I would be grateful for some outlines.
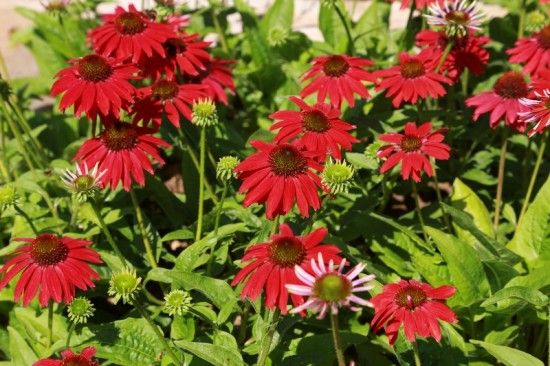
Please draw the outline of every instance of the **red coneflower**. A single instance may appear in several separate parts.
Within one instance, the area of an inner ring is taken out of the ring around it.
[[[246,282],[241,292],[241,299],[247,298],[253,301],[258,297],[263,290],[265,294],[265,307],[272,309],[278,307],[282,313],[286,315],[289,294],[285,285],[299,282],[294,270],[294,266],[305,266],[309,268],[311,260],[321,254],[327,262],[332,260],[338,262],[342,259],[338,255],[341,249],[331,244],[321,244],[328,231],[324,228],[320,228],[305,236],[295,236],[288,224],[280,224],[279,233],[272,236],[269,242],[256,244],[247,249],[241,262],[250,262],[239,271],[232,282],[232,287],[244,281]],[[303,297],[298,295],[291,295],[291,299],[294,306],[299,306],[304,302]]]
[[[78,150],[73,160],[85,162],[89,166],[98,165],[100,171],[107,170],[106,174],[102,176],[101,181],[104,187],[110,186],[114,190],[121,181],[125,190],[129,191],[133,179],[142,187],[145,183],[144,170],[151,174],[154,173],[149,156],[163,166],[164,162],[158,151],[159,147],[170,147],[168,143],[151,135],[155,130],[117,121],[109,122],[104,123],[105,128],[99,136],[89,139]]]
[[[485,113],[490,112],[490,127],[495,129],[502,118],[508,126],[521,132],[525,130],[525,125],[518,120],[518,113],[523,111],[524,107],[520,104],[520,99],[528,96],[528,87],[524,75],[520,72],[514,71],[510,71],[503,74],[495,83],[492,91],[487,91],[471,97],[466,100],[466,105],[470,107],[476,107],[473,116],[474,121],[478,119],[480,115]]]
[[[516,63],[523,64],[523,70],[532,76],[537,75],[540,71],[550,67],[550,25],[547,25],[538,32],[534,33],[529,37],[525,37],[520,39],[515,43],[515,47],[506,51],[506,53],[510,56],[509,61],[512,63]]]
[[[520,121],[527,124],[530,123],[534,124],[533,128],[529,132],[529,136],[532,136],[538,133],[542,134],[546,128],[550,126],[550,90],[546,89],[541,92],[535,91],[533,98],[524,98],[520,99],[520,103],[525,107],[525,111],[519,113]]]
[[[40,360],[34,363],[33,366],[99,366],[100,364],[93,359],[96,353],[96,349],[93,347],[87,347],[82,350],[80,354],[76,354],[70,349],[65,350],[61,352],[62,360],[50,359],[46,359]]]
[[[382,292],[371,299],[375,312],[371,325],[376,333],[384,327],[391,345],[395,344],[401,324],[403,325],[406,338],[411,342],[415,341],[417,335],[421,337],[431,337],[440,342],[441,334],[439,320],[451,323],[459,321],[454,313],[444,302],[456,292],[455,288],[447,285],[435,288],[427,284],[412,280],[401,280],[396,283],[385,285]]]
[[[114,14],[103,15],[103,24],[91,30],[88,35],[95,51],[100,54],[106,56],[115,56],[118,58],[127,58],[131,57],[132,63],[137,63],[144,56],[151,57],[155,53],[163,57],[165,56],[165,51],[162,45],[166,40],[175,36],[175,32],[172,25],[157,23],[149,18],[146,14],[137,10],[134,5],[130,4],[127,11],[118,5]]]
[[[374,81],[373,77],[368,71],[364,70],[365,67],[372,66],[373,62],[365,58],[354,57],[345,55],[332,55],[328,56],[319,56],[314,58],[312,67],[302,76],[302,81],[312,80],[300,93],[300,97],[304,98],[316,92],[318,103],[324,102],[327,96],[332,106],[340,108],[342,101],[346,100],[351,107],[355,104],[354,93],[365,99],[370,96],[367,89],[362,81]]]
[[[204,86],[196,84],[179,84],[175,81],[162,79],[155,82],[150,86],[137,90],[138,99],[131,109],[135,114],[133,122],[143,121],[147,124],[150,120],[158,127],[161,123],[164,112],[168,119],[174,126],[180,127],[180,114],[190,121],[192,117],[192,111],[190,107],[194,101],[205,95],[205,90]]]
[[[70,106],[74,106],[74,113],[78,118],[83,112],[91,119],[95,119],[99,113],[104,116],[111,115],[118,117],[121,108],[126,108],[132,101],[135,90],[134,86],[128,81],[140,70],[131,65],[125,65],[115,60],[97,55],[89,55],[81,58],[69,60],[72,66],[62,70],[56,75],[57,79],[52,86],[51,95],[56,96],[63,92],[59,107],[63,111]]]
[[[490,42],[490,37],[480,36],[476,36],[470,34],[464,37],[454,39],[454,45],[440,68],[440,72],[447,75],[453,82],[457,80],[466,68],[474,75],[480,75],[484,73],[487,64],[489,60],[489,52],[483,47]],[[449,40],[444,32],[438,32],[430,30],[426,30],[419,32],[416,36],[416,44],[420,47],[424,47],[421,53],[429,53],[429,58],[433,61],[432,67],[435,69],[439,64]]]
[[[258,151],[246,159],[236,167],[235,171],[243,182],[239,190],[240,193],[247,192],[243,204],[246,208],[254,203],[266,204],[266,215],[269,220],[278,215],[288,213],[296,202],[302,216],[309,217],[309,208],[316,210],[320,208],[320,201],[317,189],[321,187],[320,178],[313,172],[312,168],[321,171],[322,167],[312,159],[317,156],[317,152],[300,151],[295,143],[285,143],[277,144],[255,140],[250,143]]]
[[[62,237],[52,234],[42,234],[34,238],[22,238],[16,240],[29,243],[15,251],[17,255],[6,263],[0,270],[4,275],[0,283],[0,289],[4,288],[15,275],[22,273],[15,288],[14,297],[17,303],[23,296],[23,306],[27,306],[39,291],[38,299],[42,306],[46,306],[51,299],[57,303],[65,302],[67,304],[71,302],[75,295],[75,287],[84,290],[94,287],[92,280],[99,279],[99,275],[87,263],[101,264],[102,262],[98,253],[88,247],[93,243],[85,240]]]
[[[433,176],[433,171],[429,156],[439,160],[447,160],[450,156],[450,148],[447,144],[443,143],[444,137],[443,133],[447,130],[442,128],[432,132],[432,124],[427,122],[419,126],[412,122],[408,122],[405,126],[403,134],[399,133],[389,133],[378,136],[378,139],[389,144],[381,147],[377,154],[381,158],[387,159],[381,167],[379,172],[384,173],[391,169],[401,161],[401,174],[403,179],[407,180],[411,177],[416,182],[421,181],[421,172],[424,171],[429,177]]]
[[[210,42],[202,41],[197,33],[189,35],[182,33],[175,38],[171,38],[162,44],[166,53],[166,57],[155,55],[152,57],[143,59],[140,66],[145,77],[151,77],[157,80],[161,75],[165,74],[167,79],[174,80],[174,71],[179,68],[180,73],[192,76],[197,76],[200,71],[205,71],[210,60],[210,56],[206,49],[210,46]]]
[[[303,146],[309,151],[318,151],[323,162],[328,154],[341,161],[341,149],[347,150],[351,150],[352,144],[359,141],[348,132],[356,127],[345,122],[340,119],[340,110],[328,104],[320,103],[310,106],[299,98],[295,97],[288,98],[301,109],[297,111],[284,110],[276,112],[270,115],[270,119],[279,120],[271,126],[271,130],[280,129],[275,138],[276,142],[286,142],[298,136],[298,145]]]
[[[414,1],[414,5],[417,10],[422,10],[430,5],[436,1],[437,0],[402,0],[401,3],[401,9],[405,9],[410,7]]]
[[[378,90],[386,90],[386,96],[392,99],[392,103],[394,107],[398,107],[403,101],[415,104],[419,98],[424,99],[428,97],[437,98],[446,94],[446,92],[441,83],[452,84],[451,80],[444,76],[434,72],[433,60],[429,58],[429,55],[422,53],[416,56],[412,56],[406,53],[399,54],[400,65],[391,67],[387,69],[375,71],[373,75],[383,79],[376,88]]]
[[[225,90],[228,89],[231,94],[235,94],[235,86],[232,75],[232,72],[229,66],[236,62],[232,60],[224,60],[212,58],[210,60],[204,62],[205,69],[198,70],[198,75],[188,77],[189,82],[204,85],[206,88],[207,95],[215,102],[220,102],[227,105],[228,103],[228,98]]]

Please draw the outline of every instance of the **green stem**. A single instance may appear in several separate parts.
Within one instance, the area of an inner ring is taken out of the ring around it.
[[[436,68],[434,73],[438,73],[440,69],[446,60],[454,44],[454,41],[450,40],[447,45]]]
[[[201,126],[200,135],[200,152],[199,175],[199,203],[198,201],[197,227],[195,241],[199,241],[201,239],[202,231],[204,208],[204,193],[205,171],[206,145],[206,128]]]
[[[264,366],[271,349],[271,346],[278,322],[280,312],[277,307],[274,311],[269,311],[268,320],[266,327],[266,331],[264,336],[261,342],[261,346],[256,366]]]
[[[547,365],[550,365],[550,305],[548,308],[548,314],[547,312],[548,320],[548,331],[547,335],[548,343],[548,350]]]
[[[502,141],[499,160],[497,188],[495,200],[495,204],[493,226],[494,234],[496,238],[497,236],[498,228],[500,219],[500,215],[502,199],[502,195],[504,179],[506,156],[508,136],[508,131],[507,127],[503,127]]]
[[[347,49],[348,55],[354,55],[355,53],[354,40],[348,23],[341,9],[340,10],[340,5],[336,3],[333,8],[337,11],[336,12],[344,26],[345,30],[348,40],[348,44]]]
[[[171,348],[163,335],[158,327],[151,318],[147,311],[141,304],[138,299],[138,301],[133,301],[132,303],[138,311],[147,322],[161,343],[163,347],[170,357],[175,364],[176,365],[181,365],[182,363]]]
[[[69,348],[70,346],[70,342],[71,338],[76,326],[76,323],[72,322],[71,321],[71,325],[69,327],[68,334],[67,336],[65,348]]]
[[[412,343],[415,366],[421,366],[421,361],[418,346],[416,341]]]
[[[518,28],[518,39],[522,37],[524,33],[524,29],[526,13],[526,0],[520,0],[520,6],[519,11],[520,9]]]
[[[441,191],[439,186],[439,182],[437,174],[437,170],[435,165],[433,161],[432,162],[432,168],[434,173],[433,176],[436,193],[437,198],[439,203],[439,205],[442,211],[444,221],[448,229],[449,233],[452,233],[452,229],[449,216],[446,210],[443,205],[443,201]]]
[[[16,116],[20,126],[33,146],[40,158],[44,166],[46,166],[48,162],[48,159],[43,146],[38,139],[33,136],[31,127],[18,106],[17,103],[11,103],[8,99],[7,104],[12,110]]]
[[[461,79],[462,94],[465,95],[467,95],[468,91],[469,73],[469,69],[467,68],[465,68],[462,74]]]
[[[229,54],[229,48],[225,34],[222,28],[218,18],[218,14],[212,6],[211,10],[213,22],[215,29],[218,34],[221,46],[225,54]]]
[[[105,236],[109,244],[119,259],[121,260],[122,264],[126,264],[126,260],[120,251],[108,228],[108,227],[104,221],[99,209],[96,204],[92,203],[91,205],[98,222],[99,222],[99,226],[101,230]]]
[[[48,303],[48,334],[47,347],[45,347],[49,349],[51,347],[53,338],[53,301],[50,300]]]
[[[537,157],[530,180],[526,195],[525,196],[519,217],[518,224],[520,223],[527,209],[530,202],[531,197],[541,165],[546,147],[549,134],[550,132],[546,131],[542,138],[541,145],[538,152]]]
[[[330,320],[331,318],[332,332],[333,339],[337,360],[338,366],[345,366],[345,360],[340,333],[339,326],[338,314],[331,313]]]
[[[250,302],[246,301],[244,305],[244,308],[241,317],[241,323],[239,327],[239,331],[238,335],[237,342],[240,346],[244,344],[246,340],[247,330],[248,321],[250,313],[250,309],[251,307]]]
[[[24,141],[23,137],[19,129],[15,124],[11,118],[3,100],[0,104],[0,106],[3,112],[5,119],[8,123],[9,128],[16,139],[16,140],[19,145],[20,151],[26,163],[30,170],[35,170],[36,168],[27,150],[27,146]]]
[[[143,243],[146,251],[146,255],[150,264],[152,268],[157,268],[157,265],[154,253],[145,227],[143,215],[138,202],[134,189],[130,189],[129,193],[133,204],[136,215],[136,218],[138,225],[142,238]]]
[[[1,78],[7,81],[8,80],[10,79],[9,73],[7,67],[7,63],[6,65],[5,59],[2,53],[0,51],[0,78]]]
[[[224,186],[221,197],[220,201],[218,203],[215,216],[214,237],[216,237],[218,232],[220,220],[224,202],[226,198],[228,191],[228,184],[224,181]],[[215,253],[217,241],[217,238],[211,249],[210,256],[207,266],[207,275],[210,277],[215,257]]]
[[[415,202],[415,207],[422,231],[425,237],[425,240],[428,241],[429,239],[426,231],[425,226],[424,220],[421,212],[419,196],[418,194],[416,182],[412,180],[412,185],[413,195]]]
[[[10,176],[8,167],[9,167],[7,156],[6,147],[6,131],[4,125],[4,117],[3,119],[0,115],[0,146],[2,154],[1,166],[3,175],[5,176],[5,181],[11,181],[11,177]]]
[[[28,215],[28,214],[21,209],[18,205],[14,205],[13,208],[14,206],[15,211],[21,215],[26,221],[30,227],[33,232],[35,236],[38,236],[38,231],[32,220]]]
[[[410,28],[411,23],[415,9],[415,1],[412,1],[405,28],[401,36],[400,43],[400,49],[403,49],[405,42],[407,38],[408,29]]]

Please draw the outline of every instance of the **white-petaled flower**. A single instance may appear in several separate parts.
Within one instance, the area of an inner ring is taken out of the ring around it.
[[[75,165],[75,171],[67,169],[61,178],[68,189],[76,195],[77,198],[81,203],[91,198],[93,199],[102,188],[101,179],[107,170],[105,170],[99,172],[97,163],[92,170],[89,170],[87,165],[84,161],[81,165],[77,163]]]
[[[454,36],[462,37],[468,34],[469,31],[478,31],[485,16],[478,6],[477,1],[461,0],[450,2],[447,1],[443,4],[437,1],[430,5],[428,9],[429,14],[425,15],[429,24],[435,26],[439,26],[444,27],[447,36],[456,37]]]
[[[527,109],[518,113],[521,122],[535,124],[528,133],[530,137],[538,133],[543,133],[547,127],[550,127],[550,89],[546,89],[541,92],[537,91],[534,92],[535,99],[524,98],[519,99],[519,102]]]
[[[367,291],[373,288],[373,286],[364,284],[374,279],[375,275],[369,275],[359,278],[357,277],[367,265],[361,263],[352,268],[346,273],[342,273],[346,264],[346,260],[342,259],[341,263],[336,266],[332,260],[326,266],[321,253],[319,253],[317,260],[311,258],[311,268],[314,273],[309,273],[300,266],[295,266],[295,273],[297,277],[304,285],[288,284],[286,287],[289,293],[304,296],[309,296],[309,299],[301,305],[292,309],[290,313],[298,313],[308,309],[315,313],[319,313],[317,319],[322,319],[330,309],[332,314],[337,314],[340,307],[349,307],[353,312],[361,309],[356,305],[372,307],[372,303],[356,295],[354,293]]]

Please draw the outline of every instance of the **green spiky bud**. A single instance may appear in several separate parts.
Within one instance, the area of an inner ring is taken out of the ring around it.
[[[193,103],[192,120],[193,123],[201,127],[212,126],[218,123],[218,117],[215,103],[210,99],[200,99]]]
[[[192,299],[191,295],[187,292],[182,290],[173,290],[165,296],[164,301],[165,299],[164,311],[172,316],[177,315],[181,316],[188,312],[190,308],[192,303]]]
[[[236,174],[235,169],[240,163],[240,159],[234,156],[225,156],[220,158],[217,164],[216,169],[216,174],[218,178],[223,181],[228,181],[232,179],[232,178],[236,178]]]
[[[1,186],[0,187],[0,210],[4,210],[16,204],[18,199],[18,196],[15,187],[11,184],[6,184]]]
[[[131,303],[136,297],[138,293],[142,279],[137,275],[135,269],[126,267],[120,271],[112,275],[109,283],[109,287],[108,294],[114,297],[114,302],[117,303],[121,298],[124,303]]]
[[[526,17],[526,30],[530,32],[536,32],[542,29],[547,23],[547,18],[544,13],[543,13],[539,10],[534,10],[536,11],[529,12]]]
[[[73,299],[73,300],[68,306],[68,316],[71,321],[76,324],[83,324],[87,323],[88,319],[92,317],[95,311],[94,307],[90,300],[84,297],[78,297]]]
[[[329,189],[332,194],[347,193],[352,184],[353,174],[354,176],[354,170],[352,166],[347,164],[346,160],[338,161],[333,161],[332,158],[325,164],[325,168],[321,174],[321,180],[324,185],[329,188]]]
[[[267,40],[270,46],[275,47],[281,46],[285,44],[288,40],[289,36],[289,32],[287,29],[277,26],[275,26],[269,30],[267,37]]]

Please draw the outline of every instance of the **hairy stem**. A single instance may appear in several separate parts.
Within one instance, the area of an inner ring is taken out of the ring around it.
[[[228,190],[228,184],[224,181],[224,186],[220,200],[217,207],[215,217],[214,236],[217,236],[219,227],[220,220],[224,202],[226,198]],[[210,257],[207,266],[207,275],[210,277],[215,257],[215,252],[217,240],[211,248]]]
[[[412,343],[415,366],[421,366],[421,361],[418,346],[417,342],[416,341]]]
[[[125,259],[112,236],[101,214],[99,209],[95,203],[92,203],[91,205],[98,222],[101,230],[105,236],[108,242],[112,249],[120,260],[123,264],[127,263]]]
[[[201,239],[202,231],[203,220],[204,210],[204,193],[205,171],[206,145],[206,128],[202,127],[200,131],[200,143],[199,180],[199,192],[197,220],[197,226],[195,240],[196,242]]]
[[[150,242],[145,225],[143,215],[136,196],[134,190],[130,188],[130,194],[133,206],[136,214],[136,218],[138,225],[142,238],[143,243],[145,248],[147,258],[152,268],[157,268],[157,265],[151,242]]]
[[[542,162],[547,143],[549,133],[550,132],[546,131],[542,138],[541,144],[537,155],[537,159],[535,163],[528,187],[522,206],[518,221],[518,225],[520,223],[529,205],[531,197]]]
[[[50,300],[48,303],[48,332],[47,347],[45,348],[50,348],[52,344],[53,336],[53,301]]]
[[[423,217],[421,212],[419,196],[418,194],[416,182],[412,181],[412,185],[413,195],[415,202],[415,206],[417,214],[421,227],[423,233],[426,241],[430,240],[429,239],[425,229],[425,225]]]
[[[265,334],[261,341],[261,347],[256,366],[264,366],[271,349],[271,346],[278,322],[280,312],[277,307],[274,311],[269,311],[268,320],[266,325],[266,329]]]
[[[331,313],[330,320],[331,318],[331,323],[332,335],[336,354],[338,366],[345,366],[345,359],[342,344],[340,332],[339,327],[339,323],[338,314]]]
[[[334,8],[342,23],[343,23],[348,40],[347,51],[349,55],[354,55],[355,53],[354,41],[349,24],[346,19],[339,4],[334,4]]]
[[[28,215],[28,214],[21,209],[18,205],[14,205],[14,207],[15,211],[21,215],[25,220],[28,224],[33,232],[35,236],[38,236],[38,231],[32,220]]]
[[[508,136],[508,129],[505,127],[503,127],[502,141],[499,160],[497,188],[495,200],[495,204],[493,226],[494,234],[496,238],[497,235],[500,218],[501,207],[505,168],[507,146]]]
[[[435,73],[438,73],[441,67],[442,67],[454,45],[454,41],[450,40],[446,46],[446,47],[437,66],[435,70]]]
[[[72,322],[70,324],[67,337],[65,347],[68,348],[70,347],[70,342],[71,338],[76,326],[76,323]]]

